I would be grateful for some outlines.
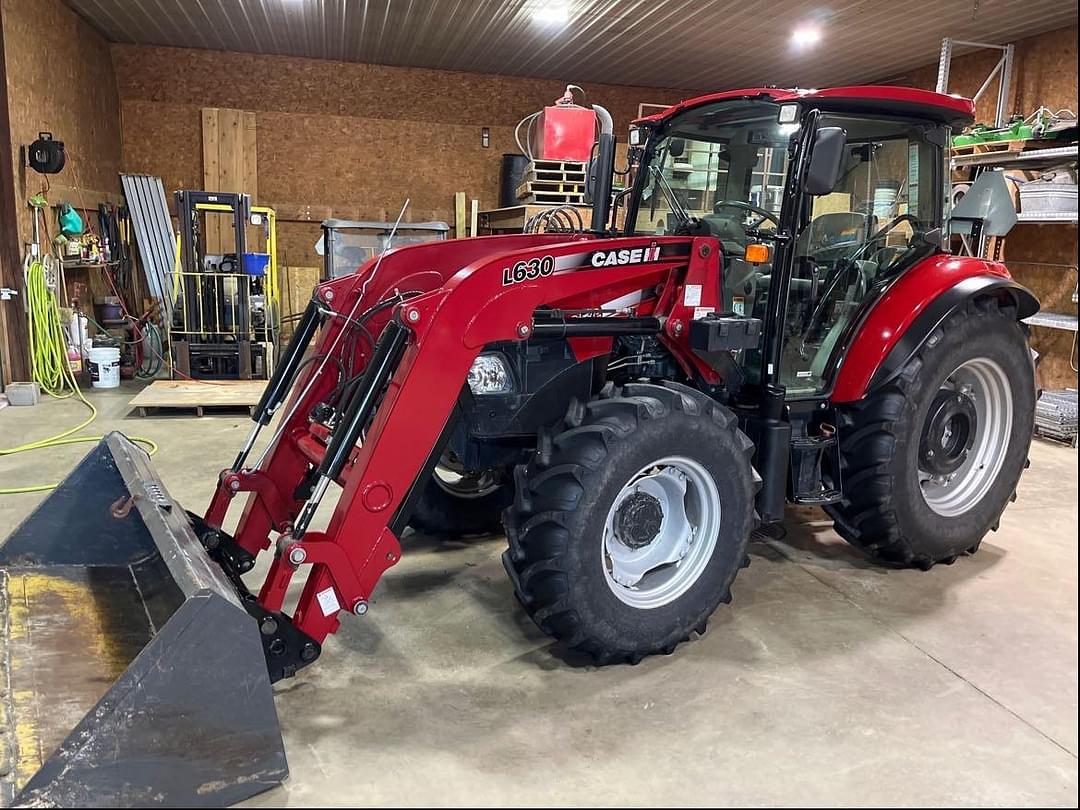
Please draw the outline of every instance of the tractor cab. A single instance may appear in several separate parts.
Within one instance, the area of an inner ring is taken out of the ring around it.
[[[710,235],[720,240],[723,307],[726,313],[769,321],[770,299],[786,297],[771,304],[779,325],[766,330],[778,360],[776,382],[786,388],[788,398],[826,394],[845,334],[859,311],[901,273],[940,248],[944,215],[945,155],[949,124],[963,116],[960,106],[940,106],[948,97],[908,90],[910,96],[926,96],[933,104],[915,105],[924,98],[890,99],[876,88],[872,104],[862,88],[843,88],[819,94],[772,90],[723,93],[677,105],[666,113],[639,121],[631,139],[638,141],[634,189],[625,218],[626,235]],[[749,350],[741,360],[747,381],[760,382],[763,352]]]

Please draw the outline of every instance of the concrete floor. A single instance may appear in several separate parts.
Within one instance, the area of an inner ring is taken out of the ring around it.
[[[385,575],[366,618],[347,618],[317,664],[277,689],[277,703],[292,771],[289,783],[250,802],[251,806],[298,805],[982,805],[1077,806],[1077,456],[1074,450],[1036,440],[1018,500],[976,556],[925,573],[877,568],[840,540],[818,512],[792,511],[785,538],[753,544],[751,565],[736,582],[734,603],[717,611],[705,637],[639,665],[599,669],[569,665],[516,606],[498,558],[505,542],[499,537],[460,545],[414,535],[402,562]],[[135,388],[92,395],[103,412],[95,427],[148,436],[162,444],[155,461],[173,496],[197,511],[205,507],[219,468],[230,460],[249,423],[244,417],[128,417],[126,403]],[[49,402],[33,409],[0,409],[0,445],[43,436],[82,416],[75,402]],[[0,460],[0,487],[62,476],[81,451],[73,447]],[[42,495],[0,497],[0,525],[11,526],[32,510]]]

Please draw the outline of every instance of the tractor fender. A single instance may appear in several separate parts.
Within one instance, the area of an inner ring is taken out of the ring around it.
[[[924,260],[898,278],[879,298],[859,325],[850,345],[848,356],[841,359],[832,396],[833,402],[852,402],[860,399],[892,380],[944,320],[972,299],[987,296],[1007,296],[1015,306],[1018,319],[1028,318],[1039,310],[1040,305],[1034,294],[1011,278],[1005,266],[999,263],[968,257],[955,257],[942,254]]]

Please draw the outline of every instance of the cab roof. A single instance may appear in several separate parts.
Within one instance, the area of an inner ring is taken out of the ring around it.
[[[642,126],[658,126],[680,112],[707,104],[730,99],[768,99],[777,103],[796,102],[810,103],[823,110],[835,112],[876,113],[907,115],[930,119],[955,126],[965,125],[974,120],[974,104],[970,99],[914,88],[885,85],[855,85],[817,90],[789,89],[771,87],[730,90],[700,96],[682,101],[656,114],[638,119],[633,123]]]

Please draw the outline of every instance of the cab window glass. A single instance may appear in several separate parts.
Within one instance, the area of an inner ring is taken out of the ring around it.
[[[941,183],[941,150],[933,144],[929,127],[904,120],[822,116],[821,126],[840,126],[847,132],[846,153],[840,180],[831,194],[810,198],[798,232],[787,312],[787,335],[780,377],[791,393],[815,393],[824,390],[826,366],[839,340],[871,289],[935,250],[923,235],[941,224],[941,209],[933,207],[936,185]]]

